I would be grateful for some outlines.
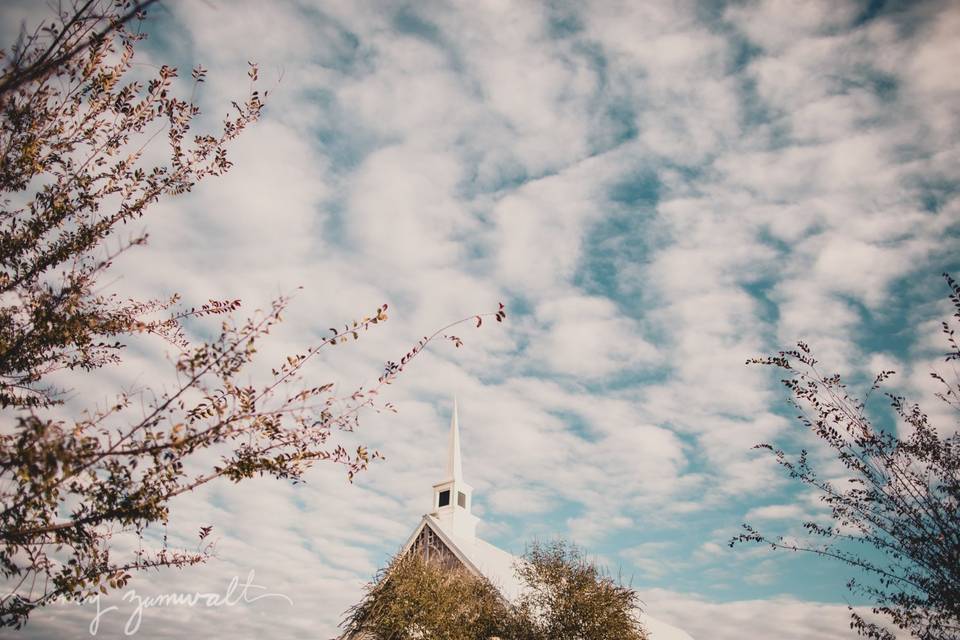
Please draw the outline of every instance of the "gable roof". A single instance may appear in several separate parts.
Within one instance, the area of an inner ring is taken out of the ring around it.
[[[518,597],[521,591],[521,585],[514,572],[514,565],[518,561],[517,557],[477,537],[470,539],[459,534],[432,515],[428,514],[423,516],[422,520],[402,548],[401,555],[407,552],[420,535],[425,526],[434,531],[447,547],[468,570],[489,580],[507,600],[512,601]]]

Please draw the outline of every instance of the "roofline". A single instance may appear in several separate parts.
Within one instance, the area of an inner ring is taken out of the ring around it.
[[[433,532],[437,535],[457,558],[466,567],[475,575],[485,578],[484,574],[475,566],[451,538],[437,525],[432,524],[437,520],[430,514],[425,514],[422,518],[420,523],[409,538],[400,551],[399,556],[405,555],[416,540],[425,526],[429,526]]]

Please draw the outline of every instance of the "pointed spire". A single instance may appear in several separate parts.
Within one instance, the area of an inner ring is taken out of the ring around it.
[[[454,399],[449,440],[449,446],[447,468],[447,477],[462,482],[462,471],[458,417],[458,410],[456,396]]]

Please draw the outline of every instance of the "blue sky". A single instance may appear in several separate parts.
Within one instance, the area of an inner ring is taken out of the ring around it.
[[[440,345],[414,364],[390,393],[399,415],[367,415],[361,431],[344,438],[373,444],[387,457],[350,486],[338,469],[316,467],[303,487],[268,481],[209,487],[176,503],[169,530],[185,543],[206,523],[220,533],[219,560],[197,570],[146,576],[133,585],[147,593],[222,589],[232,576],[255,570],[258,584],[293,597],[295,605],[260,602],[232,610],[148,611],[139,635],[160,638],[186,630],[329,638],[342,612],[417,523],[442,472],[451,397],[459,397],[465,472],[484,520],[479,535],[517,553],[532,537],[568,536],[640,590],[651,613],[699,638],[848,638],[846,569],[806,558],[725,545],[745,519],[786,536],[824,512],[814,497],[788,482],[752,445],[765,440],[823,453],[796,427],[773,372],[743,365],[746,359],[806,340],[826,367],[860,382],[884,367],[898,370],[895,387],[920,401],[945,428],[955,425],[935,404],[926,372],[940,367],[937,329],[946,312],[942,271],[959,272],[960,11],[948,2],[480,2],[473,3],[261,2],[165,2],[146,25],[150,38],[137,57],[144,64],[204,65],[210,72],[198,98],[213,123],[246,88],[247,60],[259,62],[263,87],[271,90],[264,119],[232,148],[233,171],[184,198],[162,202],[145,222],[152,243],[117,264],[117,291],[143,296],[180,291],[188,301],[239,296],[250,310],[303,285],[266,358],[316,342],[329,326],[390,303],[391,322],[349,348],[332,352],[315,373],[348,389],[371,380],[420,336],[456,318],[508,304],[506,324],[464,331],[462,350]],[[102,395],[132,376],[161,383],[170,373],[160,345],[149,345],[93,386]],[[77,637],[87,632],[88,612],[63,607],[36,614],[27,635]],[[30,13],[28,2],[3,9]]]

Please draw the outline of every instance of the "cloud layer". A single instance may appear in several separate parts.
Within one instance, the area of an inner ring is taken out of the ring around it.
[[[269,348],[277,355],[314,341],[330,326],[389,302],[391,322],[349,349],[331,353],[319,374],[348,388],[368,381],[420,336],[448,321],[508,303],[508,323],[465,333],[464,349],[439,347],[418,360],[391,393],[399,416],[368,416],[359,436],[388,456],[351,486],[337,469],[316,468],[301,487],[265,481],[211,487],[176,502],[170,529],[185,542],[203,524],[220,533],[219,560],[196,571],[145,576],[133,584],[144,592],[222,591],[231,578],[256,570],[256,583],[293,598],[218,609],[158,609],[147,612],[139,634],[158,638],[201,633],[327,638],[364,583],[401,543],[428,506],[431,484],[441,475],[450,398],[459,397],[466,473],[485,521],[480,534],[517,553],[533,536],[569,535],[644,590],[649,612],[702,638],[769,637],[804,639],[849,637],[843,569],[724,545],[745,518],[788,531],[819,506],[783,480],[770,462],[749,449],[760,440],[801,441],[769,372],[743,366],[744,359],[805,339],[831,368],[857,378],[892,360],[902,365],[902,387],[929,399],[924,372],[936,352],[923,333],[942,312],[938,273],[957,268],[960,64],[960,12],[948,2],[874,10],[859,2],[641,3],[428,3],[304,2],[171,2],[146,26],[152,37],[143,57],[211,69],[200,100],[214,118],[246,88],[246,60],[256,60],[271,91],[265,118],[232,148],[235,169],[184,198],[164,202],[146,222],[152,245],[118,264],[119,290],[141,296],[181,291],[187,300],[239,296],[252,308],[302,285],[287,321]],[[36,614],[26,633],[35,637],[80,637],[91,619],[89,609],[63,606]],[[141,361],[141,375],[161,375],[155,362]]]

